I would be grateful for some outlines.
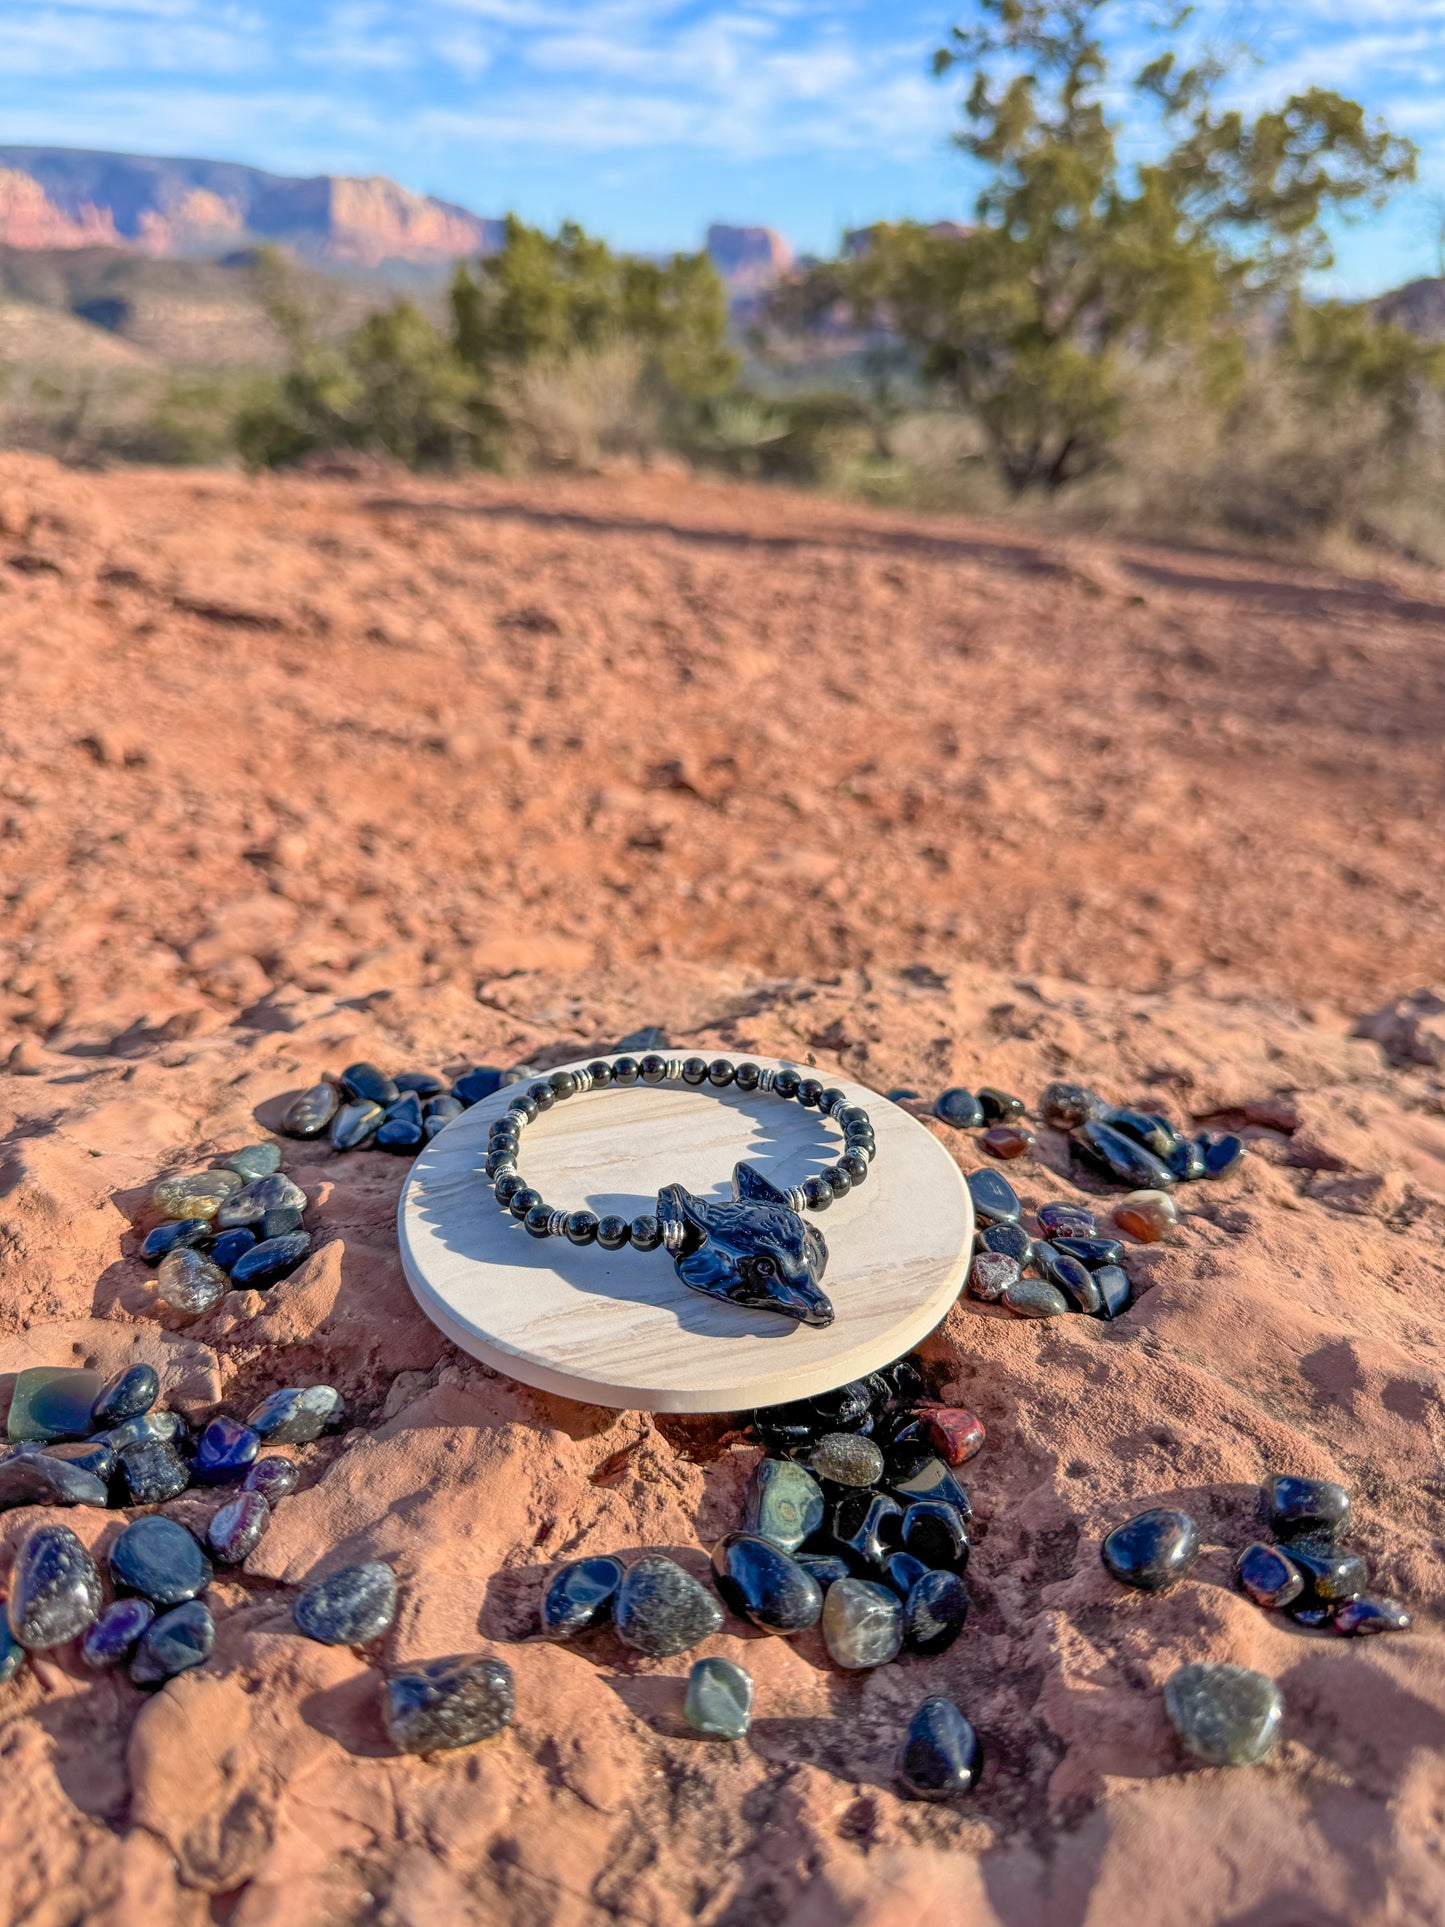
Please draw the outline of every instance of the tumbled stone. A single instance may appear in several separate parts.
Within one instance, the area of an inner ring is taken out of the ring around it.
[[[1154,1592],[1165,1591],[1187,1572],[1199,1554],[1199,1535],[1194,1521],[1183,1511],[1167,1508],[1153,1508],[1140,1513],[1109,1533],[1101,1544],[1102,1562],[1114,1578],[1141,1591]]]
[[[332,1122],[330,1140],[333,1149],[344,1152],[359,1148],[372,1136],[384,1120],[384,1111],[381,1105],[373,1102],[361,1101],[344,1104],[337,1112]]]
[[[711,1561],[717,1589],[730,1609],[768,1632],[786,1635],[815,1626],[822,1611],[823,1593],[816,1581],[787,1552],[755,1534],[733,1533],[724,1538],[714,1550]]]
[[[303,1261],[311,1249],[311,1235],[302,1229],[287,1234],[263,1239],[235,1261],[230,1276],[231,1284],[237,1289],[266,1290],[290,1275]]]
[[[1340,1547],[1329,1538],[1307,1539],[1292,1538],[1287,1542],[1289,1558],[1301,1573],[1305,1583],[1304,1604],[1335,1605],[1352,1599],[1365,1591],[1368,1581],[1368,1568],[1363,1558]]]
[[[885,1466],[893,1453],[909,1448],[919,1451],[929,1448],[929,1438],[926,1419],[918,1412],[901,1408],[876,1415],[869,1421],[870,1435],[884,1452]]]
[[[490,1655],[475,1655],[459,1658],[444,1658],[413,1665],[390,1676],[384,1685],[383,1716],[390,1737],[399,1750],[417,1755],[466,1747],[493,1737],[513,1721],[515,1698],[513,1674],[506,1662]]]
[[[184,1491],[190,1479],[190,1466],[169,1440],[146,1440],[122,1450],[118,1457],[133,1502],[142,1505],[160,1504]]]
[[[243,1147],[222,1160],[223,1167],[233,1172],[247,1184],[279,1172],[282,1159],[282,1148],[273,1141],[263,1141]]]
[[[1035,1262],[1046,1281],[1062,1292],[1071,1310],[1080,1313],[1094,1313],[1102,1307],[1102,1297],[1089,1270],[1081,1261],[1062,1252],[1046,1241],[1039,1241],[1035,1248]]]
[[[1334,1615],[1333,1624],[1336,1631],[1349,1636],[1364,1636],[1410,1629],[1413,1616],[1399,1603],[1385,1597],[1362,1595],[1341,1605]]]
[[[978,1141],[980,1148],[990,1155],[1003,1160],[1011,1160],[1025,1155],[1035,1144],[1034,1134],[1022,1126],[1014,1124],[997,1124],[985,1131]]]
[[[138,1594],[166,1608],[197,1596],[211,1583],[212,1566],[194,1536],[177,1522],[160,1514],[136,1519],[121,1532],[111,1549],[108,1562],[113,1583],[119,1590]]]
[[[374,1148],[395,1155],[414,1155],[426,1141],[425,1127],[419,1113],[413,1118],[409,1113],[386,1117],[377,1130],[373,1142]]]
[[[214,1648],[215,1630],[211,1612],[202,1601],[193,1599],[156,1618],[142,1636],[131,1661],[130,1678],[136,1685],[156,1685],[204,1662]]]
[[[904,1514],[901,1527],[902,1548],[930,1569],[963,1571],[967,1564],[970,1547],[965,1519],[957,1508],[941,1500],[923,1499],[910,1504]]]
[[[1093,1119],[1101,1117],[1108,1108],[1104,1099],[1086,1086],[1057,1080],[1046,1086],[1040,1098],[1039,1113],[1052,1128],[1067,1132]]]
[[[276,1172],[249,1183],[224,1202],[213,1221],[218,1229],[231,1229],[243,1226],[255,1227],[265,1219],[268,1213],[278,1210],[303,1211],[307,1203],[306,1193],[284,1173]]]
[[[401,1092],[394,1100],[385,1106],[385,1122],[404,1121],[414,1125],[419,1132],[422,1120],[422,1108],[421,1099],[414,1092]]]
[[[910,1087],[893,1087],[884,1094],[888,1101],[900,1105],[910,1102],[921,1101],[921,1093]]]
[[[1180,1142],[1179,1135],[1164,1117],[1125,1106],[1109,1108],[1101,1121],[1113,1129],[1122,1133],[1166,1163]]]
[[[1221,1179],[1233,1173],[1242,1163],[1246,1149],[1244,1141],[1234,1134],[1226,1133],[1199,1139],[1199,1149],[1202,1156],[1205,1178],[1213,1180]]]
[[[1022,1272],[1018,1260],[1005,1254],[984,1250],[975,1254],[970,1265],[968,1288],[969,1295],[982,1302],[997,1302],[1003,1295],[1007,1288],[1018,1280]]]
[[[400,1094],[393,1079],[370,1062],[360,1061],[347,1066],[341,1073],[339,1081],[344,1092],[355,1101],[369,1101],[384,1107]]]
[[[1178,1224],[1178,1210],[1172,1198],[1157,1190],[1135,1192],[1121,1200],[1113,1209],[1113,1222],[1132,1237],[1144,1243],[1157,1242],[1169,1238]]]
[[[824,1494],[807,1469],[785,1460],[765,1458],[755,1467],[749,1483],[744,1516],[745,1529],[792,1553],[823,1524],[825,1512]]]
[[[430,1142],[454,1117],[461,1115],[465,1107],[457,1098],[444,1096],[430,1100],[424,1107],[423,1126],[424,1137]]]
[[[165,1409],[153,1409],[112,1428],[106,1435],[118,1456],[133,1445],[159,1440],[183,1441],[186,1430],[184,1421],[179,1414]]]
[[[1164,1686],[1165,1711],[1185,1750],[1208,1765],[1248,1765],[1264,1759],[1277,1743],[1285,1709],[1277,1684],[1264,1675],[1241,1666],[1214,1662],[1196,1662],[1180,1667]]]
[[[267,1211],[255,1228],[259,1242],[282,1238],[304,1229],[302,1211],[296,1208],[288,1207],[278,1207]]]
[[[985,1086],[978,1089],[977,1098],[985,1119],[990,1124],[1007,1123],[1023,1116],[1027,1107],[1022,1099],[997,1087]]]
[[[695,1662],[690,1670],[684,1704],[684,1718],[702,1736],[734,1741],[745,1737],[751,1723],[753,1687],[751,1676],[740,1666],[722,1657],[706,1657]]]
[[[1124,1133],[1101,1121],[1092,1120],[1072,1130],[1070,1136],[1072,1144],[1085,1165],[1119,1182],[1138,1188],[1166,1190],[1173,1185],[1174,1179],[1164,1162]]]
[[[447,1081],[433,1073],[421,1071],[404,1071],[394,1075],[393,1081],[400,1094],[414,1093],[424,1101],[443,1095],[448,1090]]]
[[[0,1510],[31,1505],[86,1505],[105,1507],[108,1501],[107,1487],[92,1471],[39,1449],[38,1445],[25,1445],[7,1454],[0,1462]]]
[[[1092,1238],[1097,1235],[1097,1224],[1094,1212],[1085,1206],[1057,1200],[1042,1205],[1035,1215],[1041,1232],[1049,1239],[1064,1238]]]
[[[261,1493],[271,1505],[295,1491],[299,1482],[299,1471],[292,1460],[281,1454],[257,1459],[249,1468],[243,1481],[243,1490]]]
[[[9,1440],[30,1441],[77,1439],[88,1435],[93,1429],[92,1411],[103,1384],[98,1374],[92,1371],[61,1367],[32,1367],[16,1374],[6,1429]]]
[[[150,1411],[159,1395],[160,1389],[159,1376],[153,1367],[144,1363],[138,1363],[124,1370],[104,1384],[94,1401],[91,1414],[92,1423],[99,1428],[112,1427]]]
[[[860,1488],[846,1493],[835,1505],[828,1532],[829,1543],[856,1571],[880,1567],[890,1552],[898,1548],[904,1507],[888,1496],[865,1488]]]
[[[1024,1277],[1006,1288],[1001,1297],[1001,1302],[1017,1316],[1036,1319],[1052,1317],[1068,1313],[1069,1307],[1067,1300],[1059,1289],[1045,1280]]]
[[[615,1597],[624,1573],[622,1562],[613,1556],[592,1556],[564,1565],[549,1580],[542,1599],[540,1614],[543,1633],[553,1638],[566,1638],[591,1629],[610,1618]]]
[[[398,1595],[395,1573],[386,1562],[374,1561],[341,1568],[307,1585],[293,1604],[293,1619],[299,1631],[318,1642],[333,1645],[361,1645],[385,1634],[395,1616]]]
[[[1265,1498],[1270,1526],[1277,1538],[1287,1541],[1297,1538],[1339,1539],[1348,1531],[1351,1514],[1350,1496],[1344,1487],[1332,1481],[1276,1474],[1265,1485]]]
[[[913,1650],[924,1656],[935,1655],[947,1649],[959,1635],[966,1621],[969,1608],[969,1595],[962,1579],[957,1573],[945,1570],[932,1570],[917,1579],[904,1602],[904,1628],[906,1641]]]
[[[27,1651],[14,1636],[6,1619],[0,1619],[0,1684],[6,1683],[14,1677],[24,1663]]]
[[[323,1081],[300,1093],[291,1103],[283,1115],[279,1128],[289,1137],[304,1139],[316,1138],[324,1134],[339,1110],[340,1098],[335,1085]]]
[[[966,1180],[976,1216],[981,1224],[1017,1223],[1021,1216],[1021,1204],[1011,1185],[1000,1173],[986,1168],[969,1174]]]
[[[1165,1160],[1168,1169],[1177,1182],[1192,1182],[1205,1176],[1205,1162],[1202,1145],[1198,1139],[1183,1138],[1176,1145]]]
[[[491,1066],[481,1066],[466,1072],[455,1081],[452,1088],[454,1096],[464,1105],[468,1107],[495,1093],[502,1085],[504,1073],[499,1069]]]
[[[962,1088],[952,1088],[942,1092],[934,1105],[934,1116],[954,1128],[965,1129],[982,1128],[985,1122],[983,1109],[973,1092]]]
[[[216,1511],[207,1527],[207,1545],[222,1563],[233,1565],[242,1563],[256,1547],[270,1524],[270,1508],[265,1496],[257,1490],[243,1490]]]
[[[850,1432],[856,1430],[868,1415],[874,1402],[874,1389],[865,1381],[851,1381],[831,1391],[800,1402],[817,1414],[823,1431]]]
[[[86,1440],[51,1442],[41,1448],[45,1454],[62,1460],[91,1475],[103,1483],[109,1480],[115,1468],[116,1454],[110,1439],[103,1434]]]
[[[815,1476],[842,1485],[863,1487],[875,1484],[883,1476],[884,1464],[882,1452],[872,1440],[855,1434],[839,1432],[826,1435],[815,1445],[810,1460],[810,1467]]]
[[[871,1374],[866,1382],[874,1388],[875,1400],[886,1406],[902,1405],[911,1406],[927,1395],[927,1384],[912,1356],[904,1356]]]
[[[1289,1616],[1294,1622],[1307,1629],[1320,1630],[1333,1627],[1337,1611],[1341,1609],[1331,1604],[1312,1603],[1307,1596],[1292,1603],[1286,1610]]]
[[[898,1775],[905,1792],[913,1798],[940,1802],[969,1793],[977,1784],[982,1769],[982,1746],[976,1731],[952,1701],[942,1696],[925,1700],[912,1717],[899,1757]]]
[[[882,1579],[901,1599],[906,1600],[914,1584],[931,1569],[926,1563],[911,1552],[899,1551],[891,1554],[884,1562],[882,1570]]]
[[[899,1454],[892,1458],[885,1477],[888,1489],[907,1504],[917,1500],[938,1500],[952,1506],[966,1519],[971,1516],[972,1508],[966,1491],[943,1460],[934,1452],[925,1449],[907,1455]]]
[[[199,1484],[216,1485],[239,1481],[256,1457],[261,1442],[259,1433],[253,1428],[227,1416],[218,1416],[209,1422],[198,1438],[193,1463],[193,1476]]]
[[[983,1421],[968,1409],[929,1404],[924,1412],[932,1442],[948,1465],[957,1466],[973,1458],[985,1443],[986,1433]]]
[[[1125,1248],[1117,1240],[1099,1237],[1084,1237],[1057,1235],[1049,1242],[1054,1251],[1077,1260],[1093,1272],[1106,1266],[1122,1264]]]
[[[157,1266],[168,1252],[180,1246],[208,1247],[212,1238],[212,1222],[203,1218],[188,1218],[180,1220],[167,1220],[156,1226],[147,1234],[140,1248],[140,1256],[148,1265]]]
[[[107,1669],[119,1664],[128,1657],[155,1617],[155,1607],[149,1600],[138,1597],[116,1599],[86,1631],[82,1644],[82,1656],[86,1663],[97,1670]]]
[[[1235,1573],[1240,1589],[1257,1605],[1270,1610],[1281,1609],[1294,1601],[1304,1590],[1304,1578],[1286,1555],[1276,1547],[1257,1542],[1243,1549],[1236,1560]]]
[[[267,1395],[249,1415],[247,1423],[265,1443],[272,1445],[308,1443],[318,1438],[324,1430],[337,1425],[344,1416],[344,1403],[339,1392],[330,1385],[318,1384],[306,1387],[282,1387]]]
[[[851,1576],[852,1569],[847,1561],[838,1555],[816,1552],[799,1551],[795,1556],[798,1564],[814,1578],[825,1593],[828,1587],[843,1578]]]
[[[188,1247],[172,1249],[160,1263],[157,1280],[157,1295],[173,1309],[188,1319],[196,1319],[215,1307],[229,1288],[229,1278],[223,1270],[199,1251]]]
[[[214,1239],[207,1253],[212,1263],[229,1275],[237,1261],[244,1253],[252,1249],[258,1241],[255,1231],[248,1226],[240,1226],[224,1231]]]
[[[647,1555],[627,1568],[612,1607],[618,1634],[626,1644],[650,1657],[668,1657],[684,1652],[721,1629],[725,1617],[719,1603],[691,1574],[663,1555]]]
[[[1035,1241],[1020,1223],[1004,1223],[986,1226],[978,1234],[979,1249],[1011,1257],[1021,1270],[1033,1263],[1035,1252]]]
[[[1117,1318],[1132,1303],[1132,1288],[1127,1273],[1120,1266],[1107,1266],[1094,1273],[1094,1282],[1100,1293],[1101,1303],[1097,1316],[1105,1320]]]
[[[157,1210],[170,1219],[212,1219],[224,1201],[241,1187],[242,1180],[233,1172],[222,1170],[209,1170],[201,1172],[184,1174],[161,1180],[153,1189],[152,1200]]]
[[[62,1525],[52,1524],[38,1526],[22,1544],[12,1567],[7,1609],[10,1628],[16,1640],[30,1651],[58,1646],[80,1635],[97,1618],[102,1602],[101,1580],[91,1557],[73,1531]]]
[[[822,1622],[825,1645],[835,1664],[846,1670],[862,1670],[886,1663],[896,1657],[902,1645],[903,1604],[887,1586],[864,1579],[851,1578],[839,1581],[828,1589],[823,1605]]]

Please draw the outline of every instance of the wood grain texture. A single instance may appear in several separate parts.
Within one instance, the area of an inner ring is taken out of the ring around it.
[[[415,1160],[397,1210],[400,1248],[407,1279],[426,1314],[463,1349],[524,1383],[579,1400],[620,1408],[693,1413],[750,1409],[826,1390],[891,1361],[934,1329],[963,1286],[972,1241],[973,1211],[963,1176],[943,1145],[906,1112],[864,1087],[838,1079],[852,1101],[866,1105],[875,1123],[878,1153],[865,1185],[814,1218],[830,1248],[824,1287],[836,1307],[834,1326],[821,1331],[729,1305],[686,1288],[665,1251],[609,1253],[556,1238],[535,1240],[497,1204],[484,1172],[488,1126],[516,1092],[507,1088],[456,1118]],[[667,1084],[588,1092],[556,1106],[523,1131],[519,1164],[526,1181],[554,1207],[634,1216],[654,1209],[659,1186],[677,1181],[705,1199],[730,1197],[733,1164],[746,1157],[783,1187],[803,1181],[840,1155],[841,1134],[818,1113],[765,1094]]]

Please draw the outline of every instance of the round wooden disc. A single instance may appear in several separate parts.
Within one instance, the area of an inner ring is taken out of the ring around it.
[[[411,1288],[428,1316],[459,1346],[517,1380],[572,1399],[626,1409],[695,1413],[752,1409],[831,1389],[903,1355],[940,1321],[963,1285],[972,1243],[973,1209],[963,1176],[943,1145],[907,1113],[864,1087],[838,1080],[874,1120],[878,1154],[865,1184],[812,1220],[825,1235],[830,1255],[823,1283],[837,1313],[832,1327],[812,1330],[772,1314],[738,1308],[684,1286],[665,1250],[608,1252],[555,1237],[537,1240],[499,1206],[484,1173],[488,1127],[517,1092],[507,1087],[454,1119],[415,1160],[397,1211],[402,1260]],[[734,1163],[745,1157],[785,1189],[817,1172],[840,1155],[839,1132],[815,1111],[764,1093],[667,1083],[590,1091],[559,1104],[523,1132],[521,1163],[527,1183],[556,1207],[634,1216],[654,1210],[659,1187],[677,1181],[705,1200],[729,1198]]]

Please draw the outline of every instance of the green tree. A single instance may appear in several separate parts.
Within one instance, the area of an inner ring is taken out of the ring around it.
[[[960,147],[988,172],[977,202],[977,227],[963,240],[907,223],[875,229],[859,260],[829,264],[792,297],[794,312],[843,299],[861,316],[894,329],[913,348],[923,376],[944,388],[976,417],[1011,489],[1053,491],[1104,466],[1119,428],[1130,358],[1185,345],[1213,355],[1222,381],[1239,352],[1237,329],[1250,312],[1289,297],[1306,271],[1329,265],[1329,216],[1378,205],[1393,186],[1414,176],[1415,151],[1339,94],[1312,88],[1253,118],[1217,102],[1230,63],[1211,57],[1186,62],[1178,47],[1187,14],[1177,14],[1164,30],[1173,43],[1122,86],[1112,70],[1102,30],[1119,0],[975,0],[972,22],[955,28],[936,60],[937,72],[967,71]],[[1126,164],[1108,103],[1120,93],[1129,104],[1131,146],[1153,129],[1150,157]]]

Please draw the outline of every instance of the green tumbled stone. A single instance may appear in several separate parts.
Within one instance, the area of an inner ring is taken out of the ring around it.
[[[212,1170],[164,1179],[154,1187],[152,1198],[157,1210],[170,1219],[211,1219],[230,1195],[241,1188],[242,1180],[234,1171]]]
[[[690,1670],[683,1713],[689,1724],[701,1735],[733,1741],[744,1738],[751,1724],[753,1685],[750,1675],[741,1667],[725,1658],[709,1657],[697,1661]]]
[[[822,1525],[825,1511],[824,1493],[810,1472],[790,1461],[764,1458],[755,1469],[748,1490],[744,1521],[746,1530],[791,1553]]]
[[[1278,1741],[1285,1706],[1278,1686],[1264,1674],[1233,1664],[1202,1662],[1183,1665],[1171,1676],[1164,1689],[1165,1710],[1185,1750],[1208,1765],[1250,1765],[1265,1758]]]
[[[223,1160],[224,1168],[236,1174],[247,1184],[278,1172],[281,1164],[281,1147],[272,1140],[243,1147]]]
[[[9,1440],[68,1440],[86,1437],[93,1430],[92,1409],[104,1383],[97,1372],[64,1367],[36,1367],[20,1371],[16,1379],[6,1427]]]
[[[871,1439],[850,1433],[830,1433],[819,1440],[810,1457],[810,1466],[816,1476],[842,1485],[864,1487],[876,1484],[883,1476],[884,1462],[881,1450]]]

